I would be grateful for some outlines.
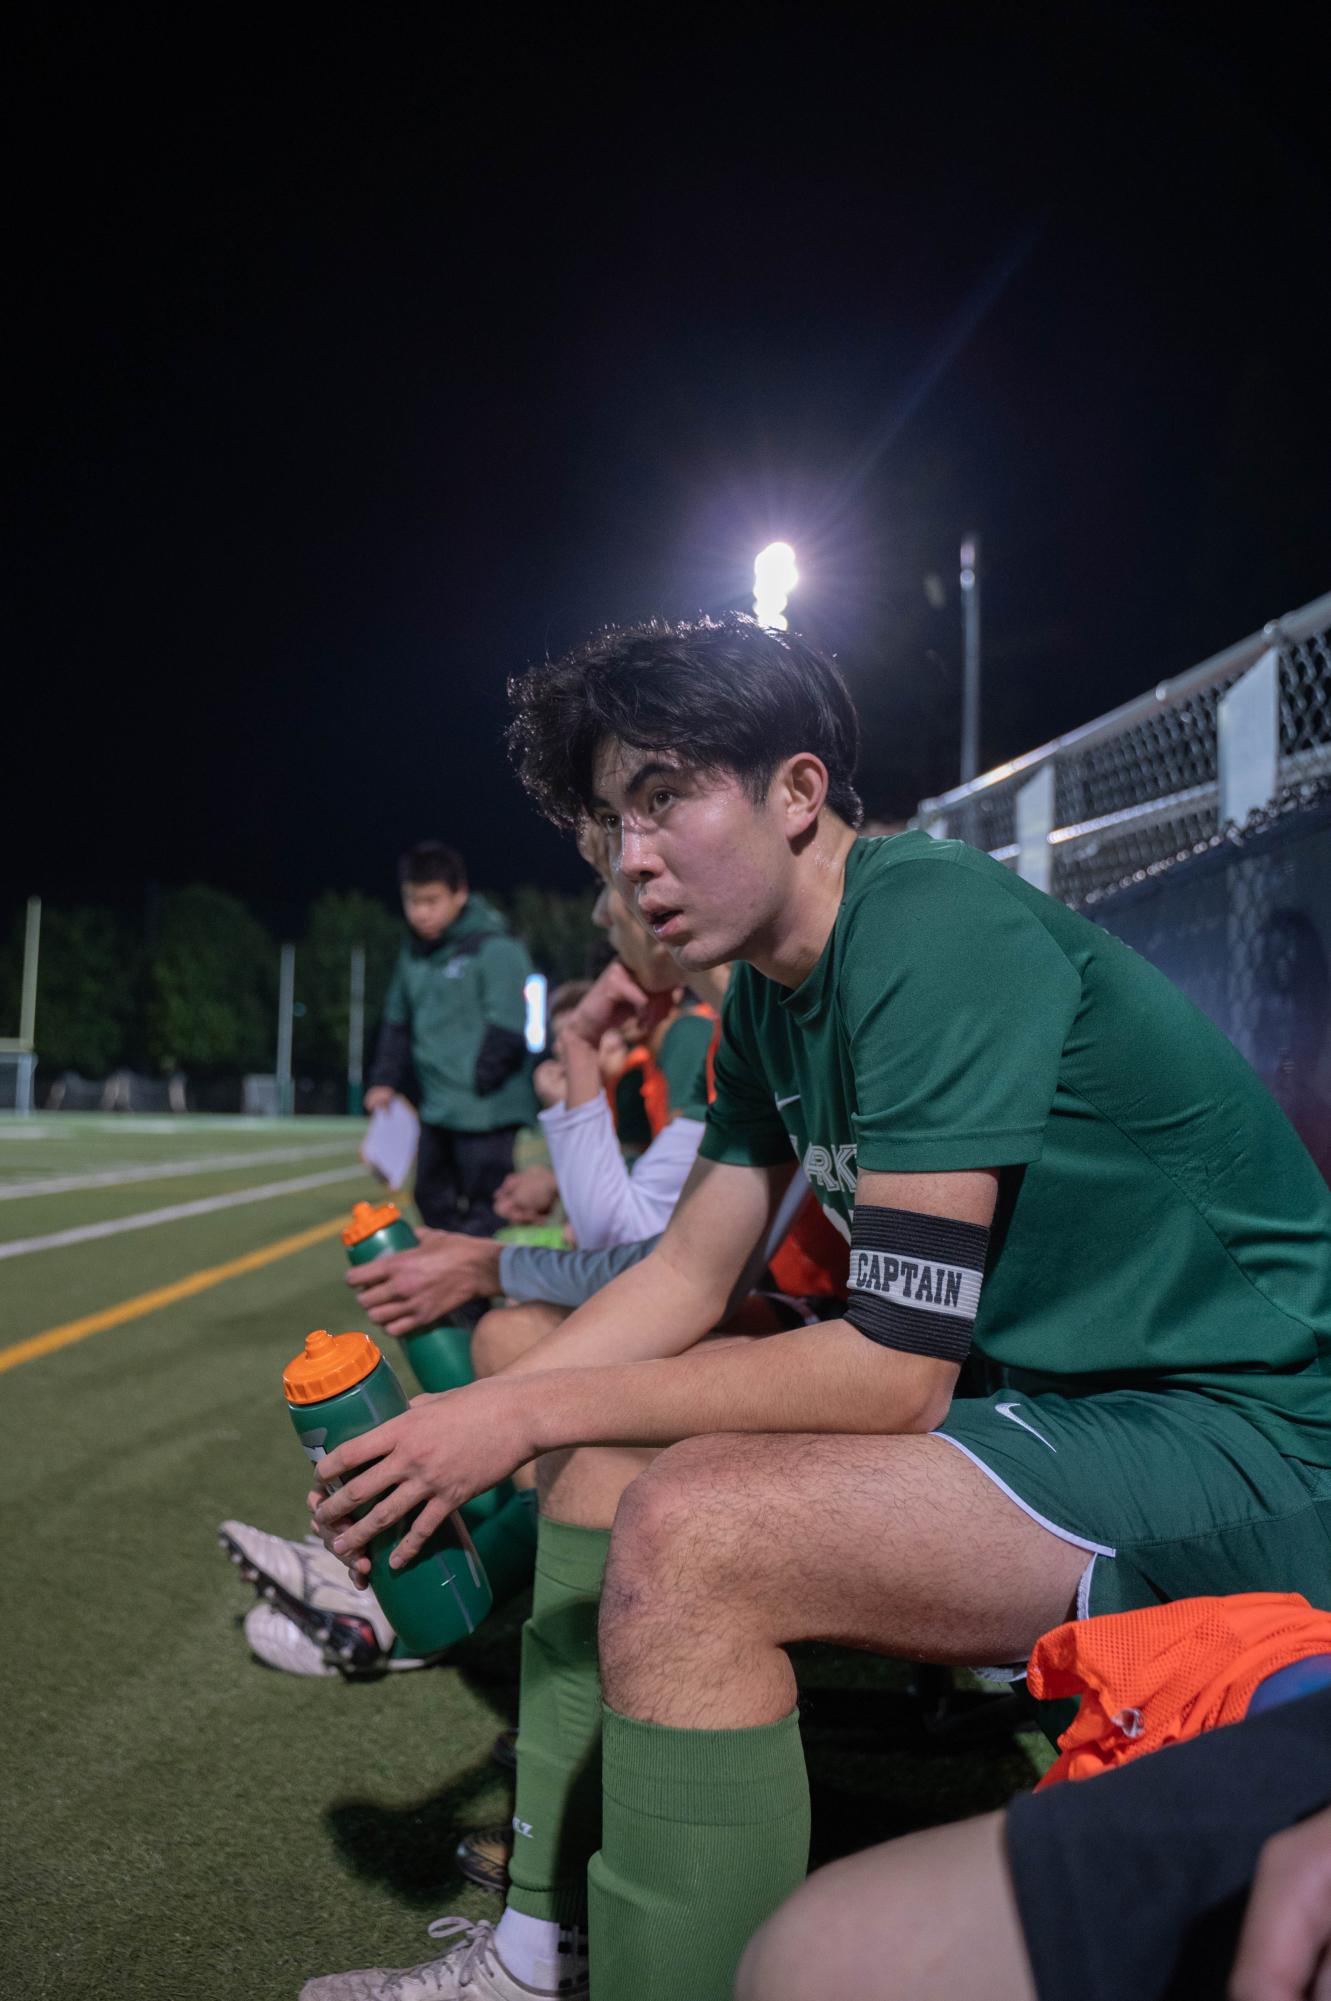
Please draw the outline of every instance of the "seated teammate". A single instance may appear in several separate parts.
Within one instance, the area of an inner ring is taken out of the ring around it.
[[[564,1096],[538,1116],[562,1202],[578,1248],[597,1249],[658,1233],[664,1226],[683,1187],[701,1140],[706,1109],[708,1057],[716,1025],[715,1010],[678,1007],[679,972],[668,951],[645,932],[617,890],[605,883],[593,916],[606,931],[616,956],[561,1025],[558,1049]],[[633,1018],[645,1028],[643,1099],[651,1130],[651,1143],[629,1169],[623,1161],[598,1059],[605,1036]],[[708,982],[719,1001],[724,981]]]
[[[544,1454],[536,1598],[524,1643],[515,1848],[506,1913],[411,1972],[369,1971],[310,1982],[307,2001],[585,1992],[588,1907],[594,1990],[602,2001],[728,1998],[744,1944],[805,1874],[809,1807],[786,1643],[818,1637],[942,1663],[1014,1663],[1068,1614],[1248,1588],[1296,1590],[1324,1604],[1331,1579],[1331,1195],[1283,1115],[1230,1044],[1166,979],[1125,946],[974,849],[914,833],[856,842],[856,717],[838,670],[803,641],[733,619],[609,634],[518,682],[516,740],[528,789],[558,822],[591,812],[610,836],[618,879],[684,971],[734,960],[707,1134],[685,1194],[656,1248],[501,1375],[428,1400],[320,1463],[316,1527],[360,1575],[371,1536],[418,1508],[402,1558],[465,1496]],[[706,1342],[791,1173],[794,1155],[851,1242],[851,1304],[842,1318],[748,1342]],[[989,1395],[952,1400],[972,1339],[996,1384]]]

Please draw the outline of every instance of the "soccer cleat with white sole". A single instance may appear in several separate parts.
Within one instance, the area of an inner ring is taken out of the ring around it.
[[[354,1675],[421,1667],[428,1661],[401,1653],[394,1631],[372,1591],[357,1589],[344,1566],[312,1536],[298,1543],[230,1519],[218,1531],[219,1544],[268,1604],[305,1635],[331,1669]],[[284,1663],[255,1648],[274,1667]],[[316,1670],[290,1666],[287,1671],[307,1674]]]
[[[325,1659],[319,1646],[277,1608],[261,1598],[249,1608],[243,1623],[245,1638],[255,1656],[266,1665],[285,1673],[303,1676],[336,1678],[338,1669]]]
[[[361,1593],[352,1582],[345,1566],[311,1533],[302,1542],[278,1537],[236,1520],[226,1520],[218,1530],[218,1542],[249,1581],[264,1594],[269,1586],[297,1602],[315,1605],[327,1603],[340,1610],[355,1600],[374,1602],[372,1594]]]
[[[434,1939],[456,1937],[457,1942],[442,1956],[409,1968],[374,1967],[315,1978],[301,1988],[299,2001],[586,2001],[588,1986],[585,1978],[553,1988],[534,1988],[516,1979],[499,1959],[494,1936],[495,1927],[487,1922],[473,1923],[461,1917],[446,1917],[432,1923],[428,1929]]]

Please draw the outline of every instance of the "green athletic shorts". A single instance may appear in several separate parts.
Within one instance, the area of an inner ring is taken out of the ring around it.
[[[1011,1387],[984,1398],[956,1399],[937,1434],[961,1451],[1028,1515],[1089,1555],[1076,1604],[1079,1617],[1132,1609],[1186,1597],[1261,1591],[1300,1592],[1318,1608],[1331,1609],[1331,1471],[1286,1457],[1236,1410],[1189,1390],[1114,1391],[1073,1398],[1046,1392],[1027,1395]]]

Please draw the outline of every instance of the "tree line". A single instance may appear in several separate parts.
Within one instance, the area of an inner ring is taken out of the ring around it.
[[[45,1072],[70,1070],[95,1079],[123,1066],[146,1073],[232,1074],[271,1071],[275,1054],[279,937],[238,898],[209,886],[193,885],[153,897],[146,921],[106,907],[47,905],[43,908],[36,1021],[37,1054]],[[351,951],[365,949],[367,1059],[404,931],[400,914],[378,899],[358,892],[327,892],[314,899],[296,935],[296,1015],[292,1034],[295,1067],[319,1076],[342,1076],[346,1068]],[[592,889],[574,896],[525,884],[508,896],[486,893],[525,942],[538,968],[554,982],[585,974],[599,935],[591,924]],[[18,911],[0,947],[0,1035],[18,1032],[23,944],[23,912]]]

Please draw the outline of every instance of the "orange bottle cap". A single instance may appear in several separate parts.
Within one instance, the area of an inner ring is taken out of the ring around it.
[[[353,1387],[370,1375],[381,1360],[381,1351],[372,1339],[361,1332],[345,1332],[334,1336],[323,1329],[307,1334],[303,1353],[292,1360],[283,1373],[283,1386],[288,1402],[297,1405],[316,1403]]]
[[[350,1221],[341,1233],[342,1243],[349,1248],[400,1220],[400,1212],[397,1206],[391,1203],[375,1204],[361,1200],[354,1205]]]

